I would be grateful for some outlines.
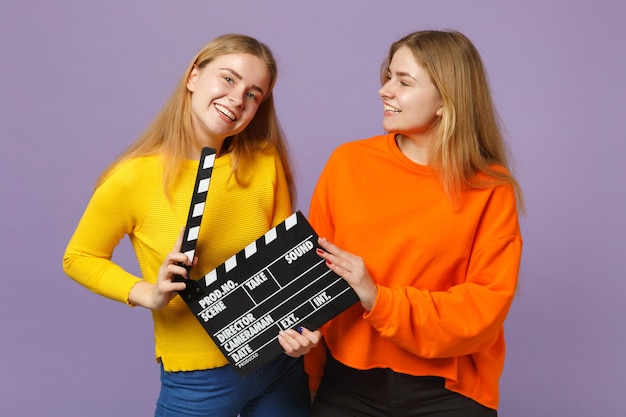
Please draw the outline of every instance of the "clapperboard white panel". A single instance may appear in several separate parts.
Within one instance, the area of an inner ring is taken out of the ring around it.
[[[343,279],[329,269],[322,258],[315,253],[317,246],[317,236],[305,217],[299,211],[197,281],[203,296],[186,302],[188,306],[229,361],[241,376],[245,376],[283,352],[277,338],[279,330],[303,326],[310,329],[316,329],[358,301],[358,297]]]

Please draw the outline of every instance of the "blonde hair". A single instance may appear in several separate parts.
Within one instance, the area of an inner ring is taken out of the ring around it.
[[[489,185],[510,184],[514,187],[519,203],[523,204],[521,187],[510,171],[510,156],[500,128],[500,123],[492,99],[486,73],[478,51],[466,36],[456,31],[420,31],[409,34],[391,45],[387,58],[381,69],[381,81],[383,85],[392,59],[398,49],[405,46],[412,51],[417,61],[426,71],[439,92],[443,103],[441,116],[435,131],[435,139],[431,142],[429,165],[438,176],[447,195],[456,203],[462,189],[483,187]]]
[[[244,184],[249,181],[244,168],[252,159],[255,152],[264,150],[268,145],[273,145],[277,150],[286,175],[292,202],[294,202],[296,193],[289,150],[277,117],[273,97],[273,89],[278,75],[276,61],[270,49],[266,45],[251,37],[239,34],[226,34],[213,39],[200,50],[189,64],[170,98],[143,133],[112,163],[103,172],[97,182],[96,186],[102,183],[115,167],[124,161],[138,157],[159,154],[164,158],[163,181],[166,192],[177,176],[182,162],[197,141],[191,122],[190,100],[191,94],[187,88],[188,79],[194,67],[202,68],[219,56],[231,54],[248,54],[258,57],[266,63],[270,73],[270,80],[268,92],[264,97],[253,119],[243,131],[226,139],[219,153],[231,153],[232,173],[238,183]]]

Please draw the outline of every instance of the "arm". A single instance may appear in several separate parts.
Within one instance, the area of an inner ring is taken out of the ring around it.
[[[394,288],[379,288],[376,304],[364,317],[373,328],[380,332],[381,336],[422,357],[435,358],[460,356],[474,353],[483,350],[497,339],[501,332],[516,290],[522,250],[522,243],[513,188],[506,185],[494,187],[484,206],[469,248],[467,268],[460,277],[454,277],[458,283],[445,290],[432,291],[428,288],[413,286]]]
[[[418,277],[409,279],[403,277],[404,282],[416,282],[416,284],[393,286],[376,285],[362,259],[323,240],[319,243],[326,251],[319,254],[330,263],[329,267],[349,282],[359,296],[365,309],[363,317],[382,337],[420,357],[451,357],[473,353],[492,343],[500,332],[515,292],[522,247],[513,192],[507,185],[495,188],[485,207],[476,230],[473,242],[468,242],[469,252],[466,268],[457,269],[459,276],[440,276],[435,279],[441,282],[456,282],[457,284],[444,289],[434,290],[429,287],[420,287]],[[331,230],[332,220],[324,198],[316,198],[312,207],[312,217],[319,229]]]
[[[128,303],[128,296],[131,288],[141,279],[128,272],[112,261],[113,252],[124,235],[132,233],[137,224],[135,213],[138,205],[135,201],[131,181],[122,173],[117,170],[108,179],[95,190],[71,239],[66,248],[63,260],[63,267],[66,274],[92,292],[120,302]]]
[[[430,291],[412,287],[396,288],[380,288],[376,304],[371,312],[363,316],[382,336],[419,356],[430,358],[452,357],[476,353],[491,345],[500,333],[514,296],[520,259],[516,255],[521,251],[521,241],[512,237],[495,243],[482,254],[477,254],[476,262],[488,266],[482,270],[471,271],[466,282],[455,286],[446,291]],[[409,317],[405,324],[399,318],[401,317]]]
[[[112,261],[113,252],[124,235],[130,235],[141,228],[141,221],[145,215],[148,203],[151,199],[160,178],[153,175],[141,175],[146,169],[137,163],[132,161],[118,167],[95,191],[66,249],[63,266],[66,273],[72,278],[93,292],[118,301],[151,309],[163,309],[175,295],[177,291],[186,288],[184,283],[172,282],[172,278],[175,274],[186,276],[186,270],[179,263],[188,263],[187,256],[180,252],[184,229],[182,229],[173,250],[168,254],[155,275],[155,285],[131,274]]]
[[[392,288],[375,285],[362,259],[341,249],[321,237],[319,243],[327,251],[317,251],[326,260],[329,267],[349,283],[358,295],[365,310],[363,317],[385,338],[392,340],[395,344],[421,357],[452,357],[474,353],[491,343],[502,327],[515,291],[521,246],[521,240],[511,237],[496,242],[476,255],[475,264],[483,265],[484,269],[469,271],[467,282],[455,286],[446,291],[430,291],[408,286]],[[480,282],[490,278],[491,282]]]
[[[149,202],[153,197],[160,180],[158,174],[153,176],[154,165],[146,166],[137,161],[130,161],[121,165],[95,190],[83,215],[66,249],[63,264],[66,274],[91,291],[120,302],[157,309],[164,307],[173,296],[175,290],[184,288],[184,284],[171,282],[171,274],[185,274],[184,268],[177,267],[177,261],[187,262],[186,256],[179,253],[181,237],[158,271],[154,267],[156,286],[130,273],[112,261],[113,252],[124,235],[130,235],[140,230]]]

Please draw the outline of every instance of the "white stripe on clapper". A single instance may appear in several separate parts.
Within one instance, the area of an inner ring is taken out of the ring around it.
[[[265,243],[268,244],[277,238],[277,233],[276,228],[274,228],[270,230],[264,235],[265,239]]]
[[[206,169],[213,166],[216,155],[215,153],[212,154],[207,156],[204,161],[203,168],[204,169]]]
[[[205,203],[203,202],[201,203],[197,203],[194,207],[193,214],[192,212],[192,217],[195,217],[202,216],[204,211]]]
[[[195,240],[197,239],[199,234],[200,226],[196,226],[191,228],[190,228],[188,233],[187,240],[190,241]]]
[[[213,270],[211,271],[205,275],[205,285],[208,286],[214,282],[217,281],[217,275],[216,270]]]
[[[210,182],[210,179],[211,178],[201,179],[198,185],[198,193],[203,193],[208,191]]]
[[[237,262],[236,255],[234,255],[226,261],[224,267],[225,265],[225,271],[228,272],[237,266]]]
[[[288,230],[297,224],[297,213],[295,213],[291,215],[285,220],[285,224],[286,230]]]
[[[245,247],[245,251],[244,251],[246,259],[253,255],[257,252],[257,248],[256,241],[254,241],[247,246]]]

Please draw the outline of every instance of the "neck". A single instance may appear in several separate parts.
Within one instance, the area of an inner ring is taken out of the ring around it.
[[[395,140],[400,150],[407,158],[416,163],[422,165],[428,165],[428,162],[430,154],[430,137],[411,137],[400,134],[396,134]]]
[[[202,139],[198,138],[194,144],[190,148],[187,155],[188,159],[199,159],[201,155],[202,148],[207,147],[213,148],[217,150],[216,157],[220,157],[220,151],[224,142],[226,138],[204,138]]]

